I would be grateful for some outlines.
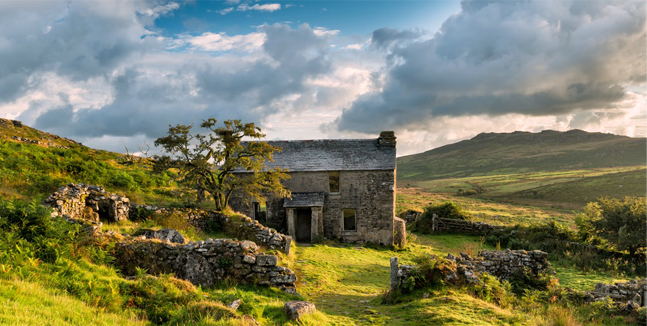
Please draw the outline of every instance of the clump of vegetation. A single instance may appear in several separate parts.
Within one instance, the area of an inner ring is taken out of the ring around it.
[[[425,207],[423,212],[411,227],[412,231],[421,232],[427,234],[432,232],[432,218],[434,214],[440,218],[444,218],[464,220],[471,220],[472,218],[471,214],[462,210],[462,208],[451,201],[448,201],[443,203],[434,205],[433,204]]]
[[[564,262],[575,266],[583,271],[604,271],[619,276],[641,276],[647,271],[644,262],[644,255],[632,255],[607,248],[590,244],[583,242],[578,233],[563,224],[552,221],[544,224],[525,226],[518,226],[494,231],[485,238],[487,243],[493,246],[498,246],[502,248],[546,251],[551,262]]]
[[[647,210],[645,197],[625,197],[624,200],[612,198],[602,198],[595,202],[590,203],[585,207],[584,214],[578,216],[576,223],[579,228],[579,235],[583,241],[590,243],[606,245],[608,248],[620,251],[628,251],[631,256],[635,256],[639,252],[644,252],[647,245],[644,240],[647,238]]]

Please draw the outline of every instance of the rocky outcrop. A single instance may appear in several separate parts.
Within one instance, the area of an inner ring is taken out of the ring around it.
[[[278,266],[278,256],[259,253],[259,247],[252,241],[239,241],[228,239],[212,239],[184,244],[179,244],[156,240],[146,239],[142,237],[126,238],[115,245],[115,264],[120,267],[124,275],[135,275],[138,268],[146,269],[150,274],[173,273],[177,278],[185,279],[196,285],[210,286],[227,278],[246,283],[264,285],[277,287],[289,293],[296,293],[295,283],[297,278],[294,272],[286,267]]]
[[[54,216],[63,216],[69,219],[78,220],[86,220],[92,222],[96,222],[96,215],[101,220],[114,222],[128,219],[129,209],[129,198],[112,193],[107,192],[100,186],[87,185],[83,183],[79,184],[71,183],[60,188],[45,200],[45,205],[54,208]],[[87,210],[88,206],[91,210]]]
[[[284,308],[290,320],[298,320],[305,315],[316,312],[316,308],[314,304],[310,302],[304,301],[290,301],[285,303]]]

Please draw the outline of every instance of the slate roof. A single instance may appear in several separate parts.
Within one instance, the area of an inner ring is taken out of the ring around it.
[[[322,207],[324,204],[324,193],[292,193],[291,198],[285,198],[283,207],[295,208],[304,207]]]
[[[326,139],[323,140],[266,141],[269,144],[282,148],[282,152],[275,152],[273,156],[275,162],[267,162],[266,166],[270,168],[279,167],[293,172],[306,171],[337,171],[360,170],[394,170],[396,166],[396,147],[378,146],[378,139],[366,139],[332,140]]]

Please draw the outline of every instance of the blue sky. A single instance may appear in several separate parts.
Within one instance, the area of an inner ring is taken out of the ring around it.
[[[180,1],[158,0],[126,1],[4,1],[0,2],[0,117],[21,120],[28,125],[102,149],[124,151],[164,135],[169,124],[199,124],[203,118],[238,119],[259,124],[269,139],[374,138],[383,130],[394,130],[398,139],[398,155],[411,154],[476,136],[480,132],[499,132],[579,129],[643,137],[647,134],[646,48],[646,2],[641,0],[499,1],[472,0],[454,1]]]
[[[197,1],[184,4],[170,15],[158,18],[154,25],[164,35],[169,37],[182,33],[201,33],[207,31],[216,31],[231,34],[244,34],[255,31],[255,27],[263,24],[286,23],[293,25],[305,23],[333,30],[339,30],[342,35],[368,35],[377,29],[388,26],[392,28],[403,29],[417,27],[436,31],[446,18],[460,10],[459,2],[450,0],[438,1],[365,1],[261,1],[232,3],[224,1]],[[250,10],[240,11],[235,9],[246,4],[250,6],[259,5],[280,4],[280,9],[273,11]],[[222,11],[232,7],[234,10],[223,15]]]

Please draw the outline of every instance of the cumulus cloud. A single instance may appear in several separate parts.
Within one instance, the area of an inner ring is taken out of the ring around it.
[[[124,61],[156,48],[156,41],[146,37],[149,33],[146,27],[154,15],[163,14],[167,10],[154,6],[149,12],[140,2],[55,2],[0,2],[0,81],[0,103],[12,102],[31,90],[38,88],[42,81],[40,75],[50,72],[78,81],[109,74]]]
[[[381,49],[389,49],[384,77],[384,85],[360,97],[326,128],[347,131],[376,132],[383,129],[403,129],[423,128],[440,117],[476,116],[493,117],[514,114],[529,116],[548,116],[616,110],[628,95],[627,86],[644,85],[646,66],[645,3],[641,1],[582,1],[564,2],[534,1],[463,1],[461,12],[447,19],[436,34],[426,39],[411,31],[399,31],[386,28],[373,32],[372,46]],[[576,120],[590,121],[598,115],[591,113],[583,113]]]
[[[276,11],[281,9],[281,4],[275,3],[271,3],[273,4],[262,4],[264,5],[255,4],[252,6],[247,5],[249,4],[242,4],[237,7],[237,11],[247,11],[251,10],[258,11],[266,11],[271,12]]]
[[[88,138],[123,137],[142,135],[153,139],[164,134],[170,123],[190,124],[199,122],[201,118],[213,117],[220,120],[236,118],[251,121],[260,122],[270,115],[277,113],[302,93],[313,94],[318,87],[311,81],[331,72],[331,65],[328,58],[329,44],[325,38],[316,35],[315,30],[304,24],[295,29],[285,25],[276,24],[263,26],[257,34],[264,35],[261,49],[255,55],[213,57],[208,55],[181,53],[167,53],[163,55],[149,56],[136,64],[117,71],[109,86],[113,89],[112,100],[101,107],[77,107],[65,102],[43,113],[32,114],[36,108],[25,111],[20,118],[26,120],[33,119],[35,127],[63,135]]]
[[[197,51],[227,51],[250,52],[260,49],[265,41],[265,33],[253,33],[241,35],[228,36],[225,32],[218,33],[206,32],[198,36],[184,35],[172,41],[172,48],[180,48],[178,47],[188,46],[190,50]]]

